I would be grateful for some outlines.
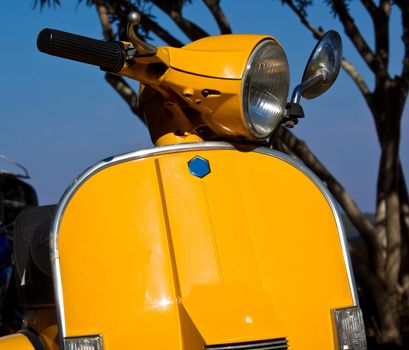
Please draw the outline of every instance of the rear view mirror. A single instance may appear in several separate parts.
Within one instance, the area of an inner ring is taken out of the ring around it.
[[[301,85],[302,96],[307,99],[312,99],[319,96],[329,89],[337,77],[339,72],[342,60],[342,41],[340,35],[335,31],[331,30],[324,34],[324,35],[316,45],[309,59],[304,72]]]

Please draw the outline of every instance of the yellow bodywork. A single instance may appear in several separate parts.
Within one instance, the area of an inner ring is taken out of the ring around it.
[[[238,35],[234,34],[209,37],[191,43],[181,48],[165,47],[159,47],[155,56],[138,58],[133,62],[127,64],[119,74],[140,81],[143,85],[140,95],[139,105],[140,111],[145,117],[153,142],[157,144],[163,143],[157,140],[168,134],[177,134],[189,133],[208,140],[213,138],[257,140],[248,129],[242,108],[242,79],[248,59],[254,49],[261,41],[268,40],[276,41],[273,37],[264,35]]]
[[[169,65],[174,69],[186,72],[191,74],[223,79],[241,79],[243,75],[248,58],[256,45],[260,42],[267,39],[275,40],[272,36],[253,34],[235,34],[233,35],[224,35],[208,37],[195,41],[187,45],[180,49],[169,47],[160,48],[168,51]]]
[[[7,336],[0,337],[0,348],[3,350],[34,350],[35,348],[26,336],[22,334],[17,333]]]
[[[335,349],[330,309],[354,305],[334,213],[324,195],[311,179],[293,165],[277,157],[246,150],[208,150],[198,148],[172,154],[159,154],[141,159],[123,161],[103,168],[81,184],[69,201],[60,220],[58,245],[67,336],[102,334],[105,350],[120,349],[173,349],[198,350],[210,345],[280,338],[288,338],[290,349]],[[197,155],[209,162],[211,172],[202,178],[192,175],[187,164]]]

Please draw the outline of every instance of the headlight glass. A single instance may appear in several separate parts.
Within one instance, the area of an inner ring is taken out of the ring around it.
[[[246,70],[244,74],[242,89],[243,109],[246,125],[250,132],[257,138],[267,138],[279,124],[283,116],[287,100],[289,85],[289,72],[287,59],[284,51],[276,41],[270,39],[260,42],[252,53],[247,63]]]

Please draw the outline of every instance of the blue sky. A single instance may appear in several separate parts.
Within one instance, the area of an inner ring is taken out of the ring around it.
[[[59,29],[101,39],[101,30],[95,10],[84,5],[76,6],[76,0],[62,0],[63,5],[56,9],[32,10],[33,0],[2,1],[0,3],[0,11],[3,15],[0,27],[2,49],[0,59],[2,70],[0,77],[0,152],[24,164],[32,176],[30,182],[36,189],[42,204],[55,203],[73,179],[87,167],[108,156],[141,148],[152,147],[147,130],[104,80],[103,74],[98,68],[45,55],[38,52],[35,45],[38,32],[45,27]],[[379,151],[371,116],[358,90],[346,74],[342,72],[334,85],[325,95],[315,100],[302,102],[307,116],[293,131],[305,140],[322,161],[347,189],[365,211],[373,211]],[[286,51],[291,69],[291,89],[298,83],[315,41],[288,9],[280,5],[280,1],[264,0],[243,1],[223,0],[222,6],[228,16],[234,32],[272,34],[280,41]],[[345,56],[356,65],[372,87],[369,71],[350,45],[339,24],[330,14],[326,6],[320,5],[313,8],[310,15],[311,21],[324,28],[338,30],[343,38]],[[399,15],[396,10],[392,15],[391,36],[391,69],[394,74],[399,72],[403,53]],[[197,0],[185,10],[185,17],[198,22],[212,34],[217,34],[217,27],[201,1]],[[409,108],[407,104],[404,114],[402,129],[401,157],[407,179],[409,175]],[[352,4],[352,10],[359,27],[372,46],[373,36],[369,18],[359,4]],[[185,42],[189,42],[160,11],[156,11],[159,21]],[[11,169],[1,162],[0,167]]]

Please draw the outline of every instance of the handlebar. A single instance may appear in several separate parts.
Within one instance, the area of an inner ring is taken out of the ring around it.
[[[39,34],[37,40],[37,48],[42,52],[52,55],[73,60],[98,66],[103,70],[113,72],[117,72],[121,70],[125,61],[125,51],[122,43],[115,41],[107,42],[62,31],[53,29],[43,29]]]

